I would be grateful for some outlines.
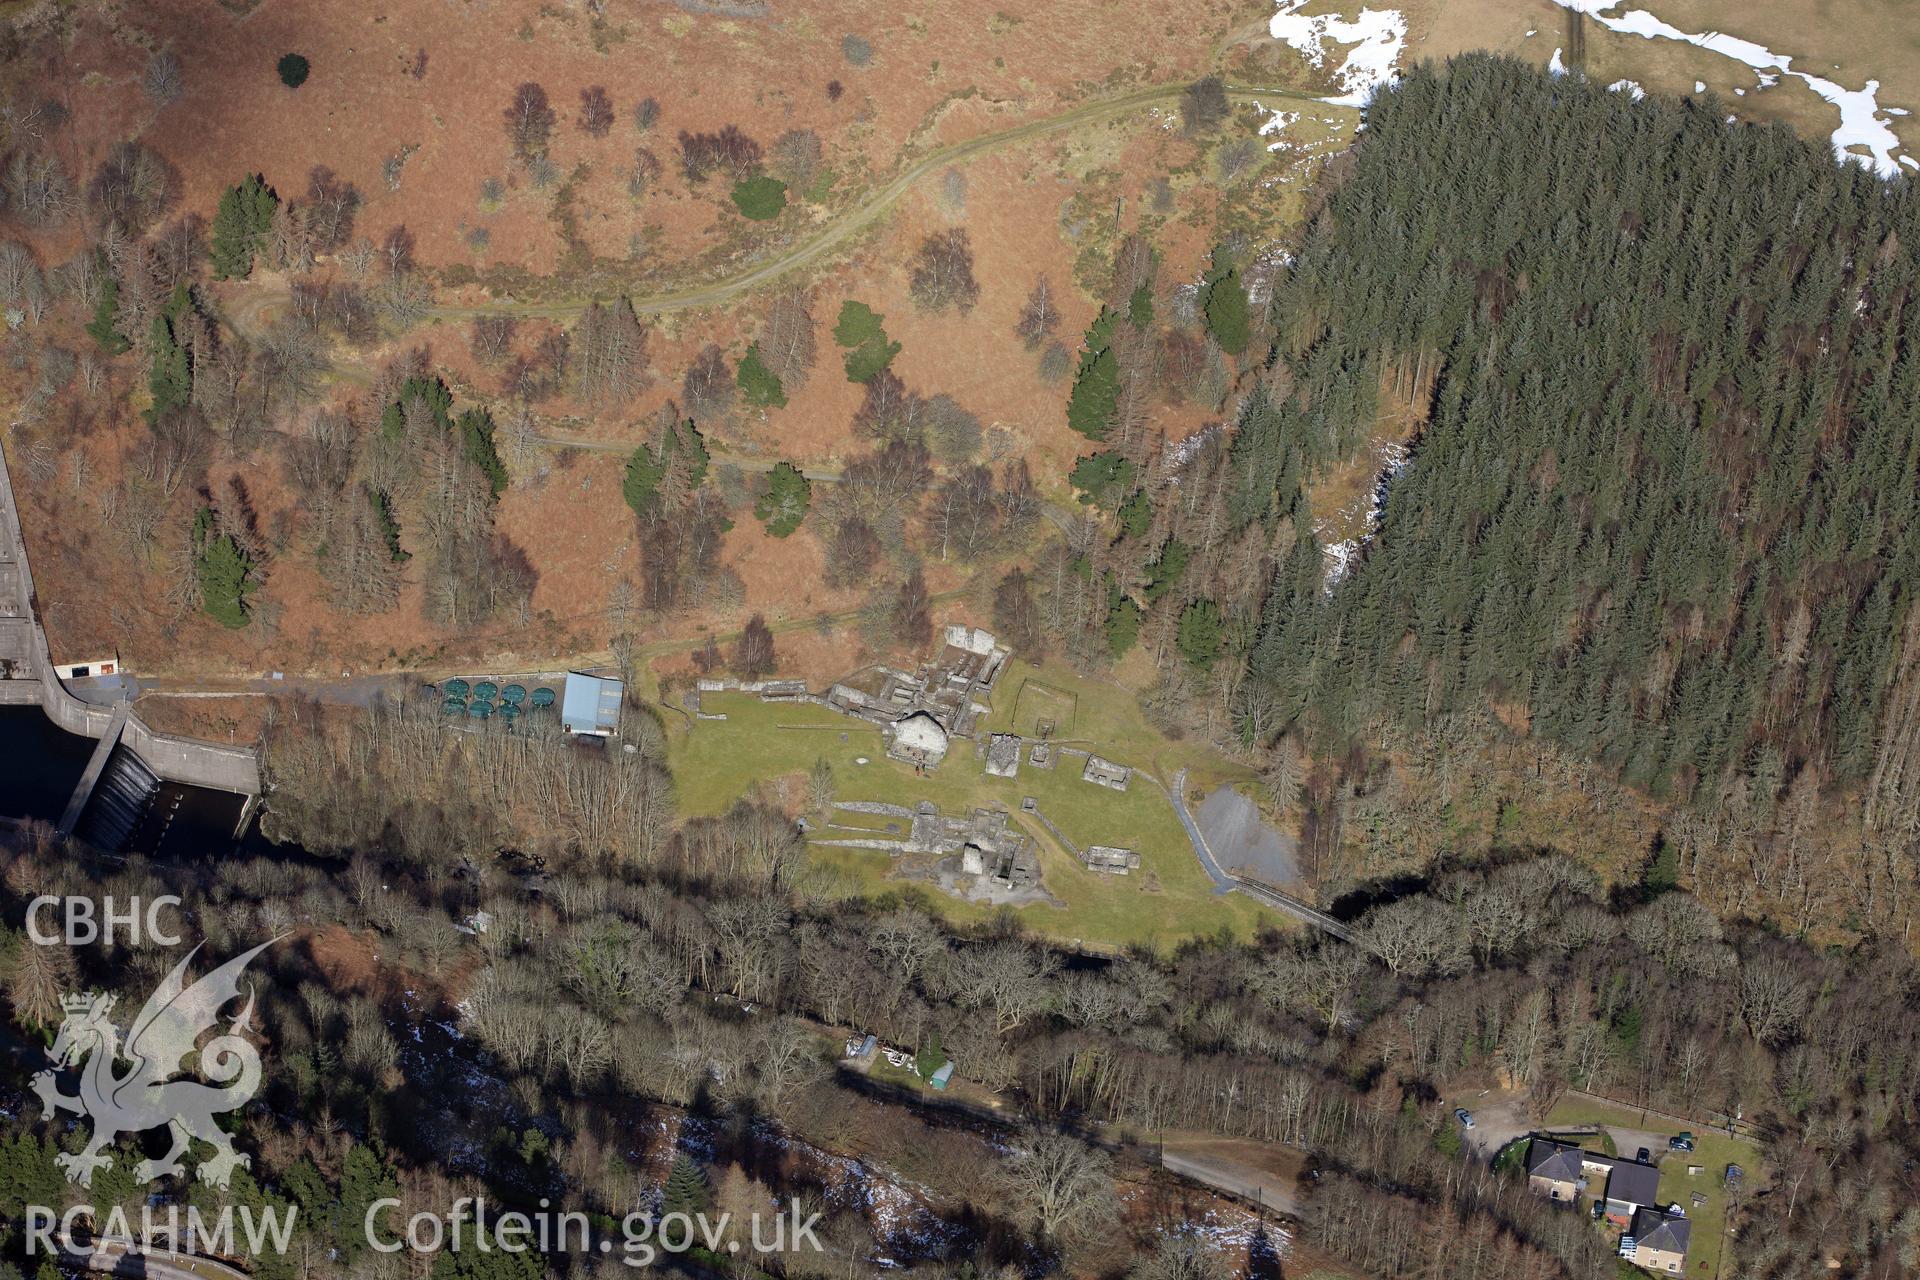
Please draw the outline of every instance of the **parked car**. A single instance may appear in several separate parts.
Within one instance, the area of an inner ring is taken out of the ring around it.
[[[1693,1134],[1689,1132],[1684,1132],[1669,1138],[1669,1149],[1678,1152],[1691,1152],[1695,1150],[1695,1139]]]
[[[1464,1128],[1471,1129],[1475,1127],[1475,1122],[1471,1113],[1463,1108],[1457,1108],[1454,1113],[1456,1118]]]
[[[1645,1147],[1640,1147],[1636,1154],[1636,1162],[1643,1164],[1647,1164],[1651,1162],[1651,1154],[1649,1148]]]

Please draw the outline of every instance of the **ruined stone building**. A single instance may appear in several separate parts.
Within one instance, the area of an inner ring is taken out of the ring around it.
[[[920,767],[933,768],[946,756],[952,738],[972,738],[979,718],[990,710],[986,701],[1009,661],[1012,651],[998,644],[992,634],[978,628],[952,624],[945,628],[943,647],[935,657],[911,672],[883,665],[873,666],[832,685],[824,700],[829,707],[880,725],[887,739],[889,756]]]

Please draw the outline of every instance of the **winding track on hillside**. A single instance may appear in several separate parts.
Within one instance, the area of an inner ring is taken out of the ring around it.
[[[920,179],[933,171],[1008,146],[1132,112],[1146,106],[1178,99],[1189,88],[1188,82],[1152,86],[1119,96],[1092,101],[1060,113],[930,150],[814,236],[774,258],[717,282],[629,299],[638,314],[656,314],[715,305],[733,299],[825,255],[878,218]],[[502,313],[538,317],[559,317],[582,313],[592,300],[551,303],[496,302],[433,307],[431,314],[455,319]],[[1227,88],[1228,96],[1242,99],[1269,98],[1325,105],[1323,98],[1286,89],[1234,85]]]
[[[810,237],[774,257],[717,281],[647,295],[627,295],[637,314],[652,315],[711,306],[730,301],[805,265],[817,261],[873,223],[928,173],[1010,146],[1107,120],[1150,106],[1178,100],[1190,85],[1184,82],[1151,86],[1112,97],[1094,100],[1055,114],[936,148],[927,152]],[[551,302],[496,301],[433,306],[427,314],[443,319],[467,319],[490,314],[559,318],[580,314],[593,302],[592,297]],[[242,337],[253,338],[269,314],[288,300],[285,288],[253,290],[228,311],[227,320]],[[1228,97],[1245,101],[1267,99],[1327,105],[1322,97],[1280,87],[1228,85]]]

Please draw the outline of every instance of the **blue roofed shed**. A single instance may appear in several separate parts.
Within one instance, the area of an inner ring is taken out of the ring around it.
[[[562,722],[565,732],[585,735],[610,736],[616,727],[623,690],[622,681],[578,672],[569,672],[566,677],[562,699]]]

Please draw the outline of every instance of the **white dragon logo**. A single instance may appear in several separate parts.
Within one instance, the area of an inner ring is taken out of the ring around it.
[[[250,1157],[236,1151],[213,1117],[243,1106],[260,1086],[262,1071],[258,1050],[243,1035],[249,1028],[255,1000],[249,990],[245,1007],[224,1033],[198,1047],[199,1036],[216,1027],[220,1009],[241,994],[238,979],[250,961],[270,945],[272,940],[235,958],[188,987],[184,973],[200,947],[196,946],[166,977],[137,1016],[122,1050],[117,1026],[108,1018],[115,997],[95,994],[69,995],[62,1000],[66,1015],[48,1055],[56,1066],[34,1075],[32,1085],[50,1118],[63,1110],[92,1119],[92,1137],[82,1152],[54,1157],[70,1182],[89,1187],[95,1170],[112,1165],[113,1156],[102,1151],[120,1136],[167,1126],[174,1144],[163,1160],[142,1160],[135,1168],[135,1178],[148,1183],[183,1171],[179,1160],[195,1137],[215,1147],[215,1154],[197,1167],[201,1182],[226,1189],[234,1168],[250,1166]],[[82,1065],[76,1097],[58,1092],[56,1070]],[[187,1059],[197,1051],[198,1073],[215,1083],[171,1078],[188,1070]],[[114,1074],[122,1058],[131,1066],[124,1074]]]

